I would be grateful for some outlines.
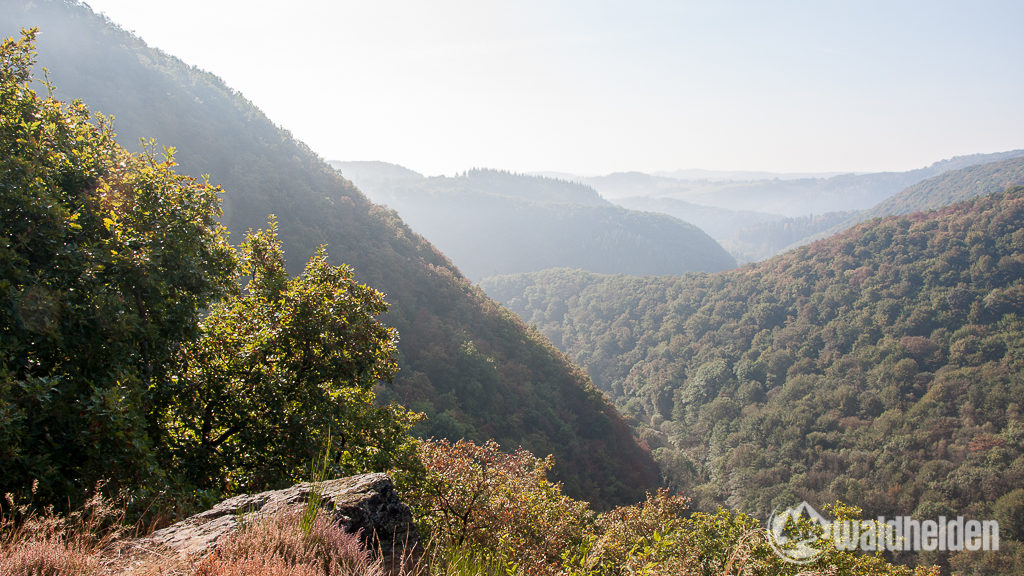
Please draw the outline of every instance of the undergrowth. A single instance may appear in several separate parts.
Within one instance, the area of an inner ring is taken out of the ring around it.
[[[408,557],[384,558],[383,546],[366,548],[359,534],[348,534],[322,505],[303,504],[272,514],[249,513],[236,531],[218,541],[215,551],[201,557],[183,558],[141,546],[136,529],[125,522],[125,513],[99,496],[91,497],[83,509],[64,516],[49,509],[36,511],[9,496],[0,516],[0,576],[257,576],[732,576],[770,574],[795,576],[936,575],[936,568],[896,566],[877,556],[829,549],[814,563],[802,566],[783,562],[771,548],[759,521],[743,514],[720,509],[716,514],[689,511],[687,498],[663,490],[649,495],[645,502],[598,514],[561,493],[561,487],[545,479],[551,461],[537,458],[522,450],[509,454],[500,452],[495,444],[428,442],[421,449],[427,475],[420,487],[404,494],[416,513],[424,543],[417,548],[403,547]],[[828,511],[837,517],[859,517],[860,510],[838,504]]]

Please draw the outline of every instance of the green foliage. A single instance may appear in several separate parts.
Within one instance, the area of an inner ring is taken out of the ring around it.
[[[416,419],[401,407],[375,404],[374,387],[391,380],[396,371],[396,333],[378,320],[387,310],[383,294],[356,282],[349,267],[328,265],[325,250],[318,251],[298,277],[289,279],[275,225],[247,236],[237,257],[219,223],[218,187],[174,173],[171,152],[158,161],[150,150],[133,156],[117,146],[104,120],[95,125],[84,106],[39,98],[29,87],[34,32],[26,32],[22,40],[3,43],[0,143],[4,150],[0,203],[3,234],[0,295],[7,304],[0,310],[0,492],[27,493],[31,486],[39,503],[75,504],[98,480],[110,480],[109,490],[125,489],[148,494],[166,489],[178,497],[195,490],[208,496],[244,490],[258,490],[296,481],[334,430],[320,474],[338,475],[371,470],[416,468],[415,443],[407,432]]]
[[[581,372],[540,337],[470,284],[446,258],[387,209],[371,204],[354,186],[220,79],[149,47],[80,4],[55,0],[41,0],[29,3],[11,3],[0,11],[0,30],[14,30],[23,25],[40,25],[39,60],[62,93],[84,99],[92,107],[115,115],[119,142],[132,146],[143,136],[177,146],[176,158],[183,174],[206,174],[225,188],[223,222],[237,238],[265,224],[268,213],[277,215],[289,273],[298,275],[320,245],[330,246],[330,264],[346,263],[354,268],[357,280],[385,293],[390,307],[382,320],[402,334],[396,357],[402,369],[391,382],[375,390],[382,402],[398,401],[429,417],[415,429],[418,435],[497,440],[503,445],[520,446],[558,458],[553,475],[565,485],[566,492],[605,507],[642,498],[645,489],[656,487],[659,473],[649,454],[637,445],[628,426]],[[472,342],[477,353],[464,354],[466,342]]]
[[[320,446],[328,446],[330,467],[321,474],[332,475],[410,467],[416,450],[407,432],[414,419],[405,410],[393,405],[375,406],[373,386],[390,380],[397,369],[395,354],[396,332],[376,320],[387,309],[382,294],[354,281],[351,268],[329,265],[323,249],[310,261],[301,275],[290,280],[285,270],[282,251],[273,219],[269,229],[251,233],[242,244],[240,273],[247,281],[244,291],[214,306],[201,324],[201,337],[181,350],[173,377],[160,391],[158,409],[166,436],[161,440],[172,469],[180,473],[188,483],[202,489],[221,489],[227,492],[250,491],[297,481],[309,462],[321,460]]]
[[[427,471],[425,483],[412,498],[433,541],[450,550],[484,550],[531,574],[551,573],[565,547],[578,544],[593,515],[587,504],[564,496],[560,485],[549,482],[546,477],[553,464],[553,458],[539,459],[521,448],[513,453],[503,453],[495,442],[480,445],[464,440],[454,443],[441,440],[424,442],[419,453]]]
[[[714,513],[690,512],[687,499],[664,490],[648,495],[647,501],[594,515],[584,503],[565,498],[546,478],[551,459],[539,459],[523,450],[503,454],[495,444],[425,442],[421,450],[428,473],[426,488],[414,496],[431,536],[428,557],[433,559],[431,574],[544,575],[582,576],[771,574],[794,575],[798,574],[935,576],[932,569],[895,566],[878,557],[826,547],[823,555],[810,565],[791,564],[781,559],[768,543],[764,526],[748,515],[720,510]],[[838,504],[831,511],[836,517],[860,518],[860,510]]]
[[[720,505],[764,518],[780,503],[844,501],[854,503],[872,516],[961,514],[983,520],[999,513],[1014,533],[1017,489],[1024,481],[1024,440],[1020,401],[1024,396],[1024,325],[1017,302],[1024,271],[1024,189],[1017,188],[940,210],[868,223],[839,236],[733,272],[672,278],[635,278],[557,271],[502,279],[486,286],[585,366],[595,380],[637,424],[640,436],[650,445],[671,485],[692,495],[696,508],[709,511]]]
[[[0,472],[0,491],[24,492],[36,481],[41,500],[74,505],[97,480],[114,479],[111,489],[155,479],[160,469],[151,454],[154,392],[166,378],[170,361],[182,344],[194,336],[199,312],[228,288],[235,258],[217,221],[219,188],[175,173],[170,152],[160,161],[150,149],[132,156],[115,144],[108,124],[100,117],[96,123],[79,101],[67,106],[51,98],[40,98],[30,87],[35,31],[29,31],[19,40],[7,40],[2,45],[0,88],[0,301]]]

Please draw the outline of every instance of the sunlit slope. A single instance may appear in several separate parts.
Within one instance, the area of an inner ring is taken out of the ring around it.
[[[444,256],[389,211],[370,203],[354,186],[284,130],[274,125],[251,103],[216,78],[146,46],[144,42],[74,3],[40,1],[27,4],[4,2],[0,15],[0,32],[9,36],[26,26],[39,26],[39,66],[45,66],[60,98],[81,98],[94,110],[113,115],[120,141],[136,146],[139,137],[155,137],[161,146],[173,146],[182,172],[207,175],[224,189],[225,222],[237,240],[247,228],[264,225],[270,212],[277,215],[290,266],[296,270],[320,244],[327,244],[332,260],[353,266],[359,279],[386,293],[391,309],[385,320],[400,332],[400,375],[382,396],[392,396],[429,415],[423,434],[496,440],[510,448],[522,445],[538,454],[555,454],[557,475],[571,494],[606,504],[637,500],[658,481],[651,457],[635,443],[628,427],[590,382],[544,340],[469,284]],[[304,105],[298,92],[295,105]]]
[[[651,446],[665,473],[706,507],[721,503],[764,516],[779,504],[803,500],[822,504],[838,499],[863,507],[867,514],[994,517],[1021,528],[1013,506],[1019,506],[1024,475],[1024,314],[1024,187],[931,211],[870,221],[841,234],[754,265],[723,273],[666,278],[642,278],[557,271],[493,279],[485,289],[538,328],[585,368],[627,414],[641,422],[637,432]]]

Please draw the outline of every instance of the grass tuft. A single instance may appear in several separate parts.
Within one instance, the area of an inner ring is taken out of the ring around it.
[[[247,525],[220,543],[216,551],[199,562],[193,574],[200,576],[239,574],[276,574],[302,576],[386,576],[380,561],[373,558],[363,547],[357,534],[351,534],[332,521],[328,514],[321,513],[314,515],[307,525],[302,525],[307,511],[302,507],[286,510],[260,519]]]
[[[100,496],[97,488],[96,494],[87,501],[83,508],[67,515],[56,514],[52,508],[36,511],[26,504],[17,504],[11,494],[6,495],[6,505],[0,508],[0,575],[56,575],[71,574],[87,576],[105,573],[102,561],[103,552],[117,542],[125,531],[123,510],[118,510]]]

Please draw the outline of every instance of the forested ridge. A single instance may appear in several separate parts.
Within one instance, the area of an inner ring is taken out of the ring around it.
[[[718,243],[698,227],[668,215],[630,210],[608,203],[591,187],[568,181],[478,168],[453,177],[425,177],[399,167],[367,162],[332,162],[373,200],[396,210],[405,221],[445,253],[471,280],[478,281],[492,275],[534,271],[556,267],[568,267],[606,273],[651,274],[679,274],[691,271],[717,271],[735,267],[735,261]]]
[[[355,281],[351,267],[331,264],[321,246],[297,276],[288,274],[275,218],[233,247],[218,220],[222,190],[205,179],[176,173],[173,152],[148,146],[134,154],[116,144],[109,122],[80,103],[39,96],[32,88],[34,28],[0,45],[0,300],[0,445],[0,574],[102,576],[133,574],[329,576],[495,575],[616,576],[716,571],[750,563],[774,574],[797,572],[769,547],[756,520],[738,513],[687,514],[687,498],[658,490],[642,502],[598,513],[547,478],[555,461],[489,442],[418,440],[408,433],[418,416],[395,404],[378,402],[374,390],[395,376],[397,333],[379,319],[388,306],[382,293]],[[925,574],[823,543],[816,566],[845,574]],[[342,491],[326,497],[326,479],[370,470],[391,472],[409,505],[399,499],[387,474],[359,475],[329,483]],[[154,529],[240,492],[250,492],[167,528]],[[857,511],[840,507],[836,512],[856,518]],[[382,547],[390,531],[393,555]]]
[[[651,446],[667,480],[710,508],[719,504],[765,516],[777,505],[792,501],[827,502],[837,499],[863,507],[868,516],[910,514],[921,517],[966,515],[998,518],[1007,541],[1023,537],[1024,430],[1020,403],[1024,395],[1024,235],[1024,188],[1017,188],[937,210],[871,221],[841,234],[757,264],[724,273],[655,278],[595,275],[576,271],[555,271],[493,279],[485,287],[579,362],[635,423],[642,438]]]
[[[315,169],[309,195],[324,193],[323,203],[300,194],[251,198],[257,207],[283,201],[286,216],[264,216],[232,246],[219,220],[221,199],[231,196],[210,178],[180,174],[175,152],[148,141],[134,154],[118,145],[112,125],[81,102],[52,98],[56,85],[33,82],[35,31],[3,43],[0,76],[0,574],[382,574],[382,563],[314,503],[263,519],[236,518],[240,535],[202,558],[174,558],[118,540],[235,494],[367,470],[391,470],[417,513],[428,553],[408,573],[448,576],[458,574],[622,576],[637,574],[926,574],[932,569],[891,566],[886,559],[820,542],[822,555],[809,565],[788,564],[769,543],[761,521],[737,510],[694,511],[737,490],[765,486],[765,492],[729,502],[734,508],[755,508],[776,493],[763,479],[784,479],[787,496],[811,494],[817,460],[852,464],[839,486],[850,499],[878,505],[859,471],[874,464],[889,475],[906,469],[864,461],[861,443],[850,461],[826,451],[843,445],[844,430],[874,429],[870,442],[896,428],[883,409],[894,398],[912,424],[918,409],[936,438],[949,438],[928,481],[942,477],[947,462],[953,474],[932,492],[975,484],[985,489],[963,509],[993,514],[1007,529],[1008,556],[990,556],[977,564],[1004,570],[1019,566],[1021,489],[1003,493],[1020,480],[1019,378],[1023,189],[946,211],[874,223],[845,238],[801,252],[797,260],[764,266],[779,279],[757,281],[759,268],[682,279],[632,279],[579,273],[567,285],[586,293],[586,285],[611,277],[656,305],[659,297],[674,307],[644,321],[651,328],[666,320],[693,336],[642,351],[682,370],[684,387],[651,385],[662,367],[616,358],[610,379],[629,362],[618,392],[682,494],[648,491],[645,500],[605,509],[650,485],[651,461],[631,437],[625,423],[586,378],[537,333],[524,325],[462,278],[440,254],[391,214],[370,203],[296,142],[281,135],[282,148]],[[856,392],[814,401],[815,377],[834,378],[828,365],[853,354],[863,378],[840,382]],[[430,426],[479,441],[425,441],[410,436],[418,415],[392,400],[430,412]],[[629,345],[631,314],[615,316],[596,359]],[[354,232],[301,228],[309,208],[329,212]],[[359,271],[336,261],[359,261],[415,305],[363,283]],[[752,444],[767,429],[776,466],[751,459],[759,446],[731,447],[736,438]],[[900,316],[899,298],[932,303],[935,319]],[[861,517],[861,510],[839,502],[823,506],[838,520]],[[324,242],[301,254],[310,238],[351,241],[338,257]],[[920,460],[919,429],[895,447]],[[920,498],[925,511],[952,509],[963,502]],[[742,302],[759,304],[754,317],[727,320]],[[420,345],[401,350],[396,317]],[[763,409],[760,429],[728,427]],[[809,421],[821,404],[835,404],[809,431],[795,426]],[[966,376],[1003,386],[974,394]],[[98,21],[78,4],[46,4]],[[658,282],[698,290],[687,300]],[[844,333],[830,322],[842,318],[863,334]],[[403,362],[424,370],[400,381]],[[940,291],[938,296],[915,297],[914,285]],[[872,259],[871,250],[895,259],[902,268]],[[287,174],[268,185],[288,187]],[[814,441],[814,458],[799,451]],[[120,498],[114,513],[103,498]],[[601,295],[609,311],[619,302]],[[544,310],[559,315],[559,301]]]
[[[870,209],[857,215],[857,222],[879,217],[904,214],[918,211],[938,208],[976,196],[1002,191],[1008,187],[1024,184],[1024,157],[1019,156],[978,165],[964,167],[929,178],[907,188]]]
[[[521,445],[537,453],[556,455],[555,476],[566,484],[567,493],[603,504],[636,501],[657,482],[657,471],[649,455],[636,444],[627,425],[585,376],[544,340],[470,284],[441,253],[402,222],[393,212],[368,201],[353,185],[219,79],[160,52],[77,3],[57,0],[26,3],[5,0],[0,15],[0,34],[17,37],[20,27],[39,26],[37,68],[46,67],[57,99],[81,98],[92,110],[112,115],[118,141],[137,151],[140,138],[155,138],[158,146],[175,147],[179,173],[205,175],[223,188],[223,221],[237,243],[247,230],[264,227],[268,214],[275,214],[289,272],[297,275],[321,243],[326,245],[331,263],[351,265],[357,280],[383,292],[390,308],[382,320],[400,333],[396,359],[401,370],[377,394],[385,400],[397,400],[428,417],[417,429],[422,436],[497,440],[509,449]]]

